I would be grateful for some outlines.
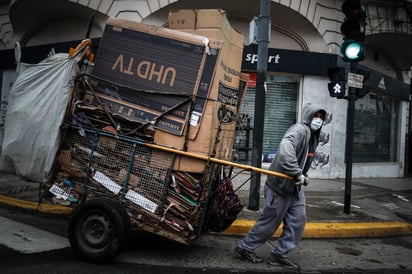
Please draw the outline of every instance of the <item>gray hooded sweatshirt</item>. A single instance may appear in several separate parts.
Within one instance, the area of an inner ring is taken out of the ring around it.
[[[301,175],[306,161],[309,149],[309,142],[312,134],[314,149],[318,146],[319,142],[320,129],[314,132],[310,128],[311,121],[315,113],[320,111],[324,113],[325,118],[327,113],[324,109],[317,105],[309,103],[304,105],[302,112],[302,121],[291,126],[285,134],[280,144],[277,152],[270,166],[269,170],[286,174],[294,178],[296,178]],[[271,189],[282,195],[297,195],[297,188],[294,184],[296,180],[291,180],[275,176],[268,176],[266,183]]]

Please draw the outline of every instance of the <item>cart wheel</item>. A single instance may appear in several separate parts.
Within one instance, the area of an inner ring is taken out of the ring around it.
[[[116,201],[105,199],[93,199],[77,207],[74,211],[69,222],[68,235],[71,246],[79,257],[86,260],[94,262],[101,262],[110,260],[117,256],[125,244],[127,237],[131,230],[130,220],[124,208]]]

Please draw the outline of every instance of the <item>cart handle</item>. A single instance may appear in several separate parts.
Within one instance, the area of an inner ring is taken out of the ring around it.
[[[149,143],[143,143],[145,147],[146,146],[155,149],[157,149],[177,154],[184,156],[195,158],[201,160],[209,161],[215,163],[240,168],[245,170],[257,172],[262,173],[268,175],[280,177],[291,180],[294,178],[290,176],[285,174],[264,169],[258,168],[253,166],[240,164],[216,158],[206,156],[194,153],[183,151],[177,149],[171,148]]]
[[[263,169],[248,165],[239,164],[224,160],[212,157],[210,157],[198,154],[180,150],[151,143],[148,143],[142,140],[133,139],[125,137],[122,139],[129,140],[133,140],[139,144],[153,149],[156,149],[172,153],[201,160],[208,161],[219,164],[236,167],[244,170],[257,172],[262,173],[268,175],[275,176],[291,180],[295,178],[288,175],[281,173],[273,171]],[[112,136],[112,133],[101,132],[99,133],[103,135]],[[70,127],[77,128],[76,126],[72,126]],[[90,130],[91,132],[95,131]],[[88,129],[83,129],[86,130]]]

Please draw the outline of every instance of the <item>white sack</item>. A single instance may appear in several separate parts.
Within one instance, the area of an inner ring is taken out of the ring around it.
[[[78,70],[78,63],[82,56],[78,54],[71,58],[66,54],[56,54],[37,64],[30,64],[20,63],[20,72],[9,94],[9,104],[6,116],[0,163],[0,171],[13,172],[17,175],[36,182],[45,182],[49,180],[57,151],[61,141],[61,132],[60,127],[63,122],[65,113],[73,86],[73,80]]]

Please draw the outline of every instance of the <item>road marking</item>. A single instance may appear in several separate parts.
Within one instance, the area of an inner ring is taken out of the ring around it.
[[[339,206],[344,206],[344,204],[334,201],[330,202],[332,203]],[[354,208],[360,209],[360,206],[351,204],[350,206]]]
[[[34,253],[52,250],[65,248],[70,246],[68,239],[51,233],[16,221],[5,218],[0,216],[0,244],[4,245],[17,251],[24,253]]]

